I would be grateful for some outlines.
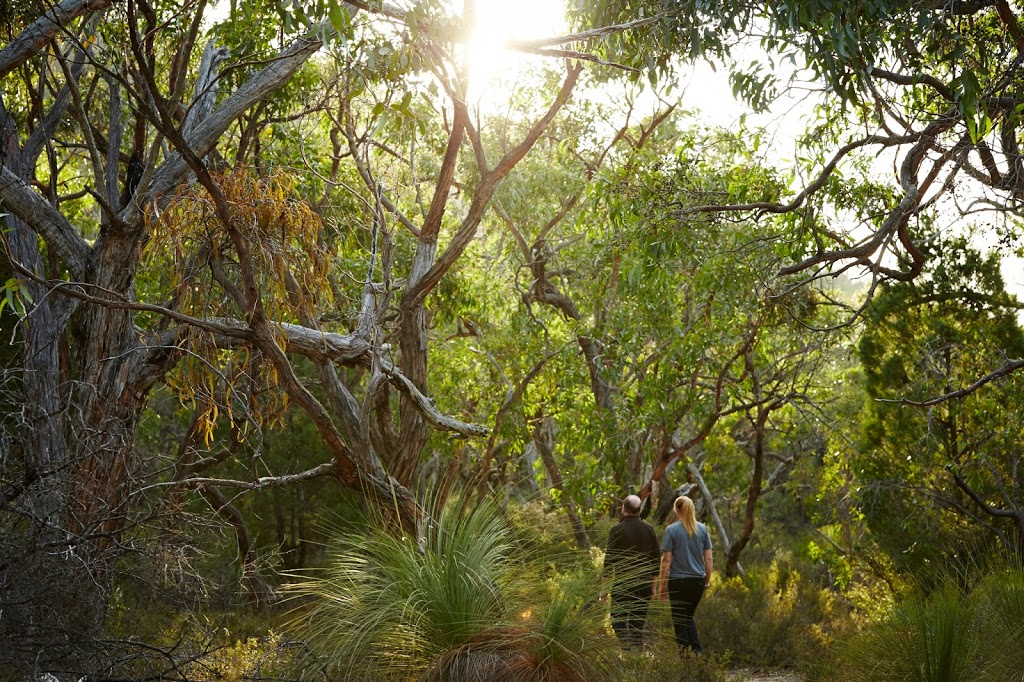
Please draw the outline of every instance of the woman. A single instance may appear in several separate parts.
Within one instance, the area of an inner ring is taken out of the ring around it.
[[[678,521],[668,526],[662,541],[662,557],[658,589],[658,599],[670,598],[671,612],[676,642],[680,649],[687,647],[700,655],[701,648],[694,619],[694,613],[710,581],[712,573],[712,547],[709,534],[705,525],[696,521],[694,503],[689,497],[681,496],[673,504]]]

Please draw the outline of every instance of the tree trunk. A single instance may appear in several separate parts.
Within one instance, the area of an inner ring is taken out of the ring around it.
[[[43,535],[51,540],[56,540],[63,525],[63,481],[66,474],[67,448],[64,429],[65,409],[60,373],[60,323],[57,303],[40,284],[21,277],[20,299],[26,314],[20,325],[22,345],[22,383],[24,395],[24,414],[23,450],[26,455],[25,479],[32,491],[24,498],[29,516]],[[26,223],[13,214],[4,216],[10,258],[40,278],[45,276],[37,235]],[[34,158],[23,161],[16,128],[0,101],[0,165],[12,170],[23,180],[28,180],[27,163],[34,163]]]
[[[553,454],[553,427],[549,417],[539,417],[533,439],[544,464],[551,482],[551,487],[560,492],[560,502],[569,520],[577,546],[583,550],[589,550],[590,543],[586,528],[578,514],[575,501],[570,494],[565,491],[563,478]]]
[[[726,556],[730,556],[732,546],[725,528],[719,515],[712,496],[697,466],[692,463],[687,463],[687,470],[694,479],[695,483],[699,488],[706,503],[713,523],[718,532],[723,551]],[[736,574],[742,576],[745,574],[744,570],[737,560],[735,567]]]
[[[764,452],[765,425],[771,410],[762,406],[758,411],[756,418],[753,422],[754,430],[754,439],[752,457],[753,468],[749,485],[744,516],[744,523],[741,531],[727,552],[726,563],[726,575],[732,577],[740,575],[739,558],[741,553],[751,539],[755,525],[757,503],[759,498],[762,487]]]

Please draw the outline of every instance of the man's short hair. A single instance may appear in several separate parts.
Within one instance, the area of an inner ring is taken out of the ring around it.
[[[636,495],[628,495],[623,501],[623,505],[622,505],[624,513],[631,515],[635,515],[639,514],[642,506],[642,500]]]

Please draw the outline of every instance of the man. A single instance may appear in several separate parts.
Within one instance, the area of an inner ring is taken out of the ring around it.
[[[604,565],[604,578],[611,581],[611,612],[613,629],[624,647],[631,648],[642,645],[644,627],[660,562],[659,544],[654,528],[639,517],[642,501],[637,495],[628,495],[623,502],[620,522],[610,530]]]

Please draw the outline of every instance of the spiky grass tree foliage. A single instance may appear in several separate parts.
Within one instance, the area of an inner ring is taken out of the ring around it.
[[[421,540],[395,535],[394,530],[375,523],[361,533],[345,538],[326,566],[293,586],[293,593],[304,601],[293,623],[332,674],[346,680],[419,679],[432,682],[489,681],[581,682],[614,678],[607,638],[601,631],[601,611],[589,607],[598,592],[598,577],[591,569],[564,580],[546,581],[542,567],[515,543],[513,533],[495,506],[486,502],[473,508],[454,503],[429,511],[430,521]]]
[[[902,601],[884,618],[839,648],[839,668],[850,682],[879,682],[891,680],[920,682],[1000,681],[1018,679],[1024,667],[1024,651],[1019,644],[1024,631],[1024,577],[1018,565],[991,570],[972,590],[965,587],[964,580],[948,579],[929,594],[918,593]]]
[[[977,599],[977,615],[982,653],[986,660],[992,661],[993,670],[1006,672],[1006,679],[1019,679],[1024,672],[1024,615],[1024,572],[1018,559],[1009,565],[995,570],[984,579],[975,591]]]

